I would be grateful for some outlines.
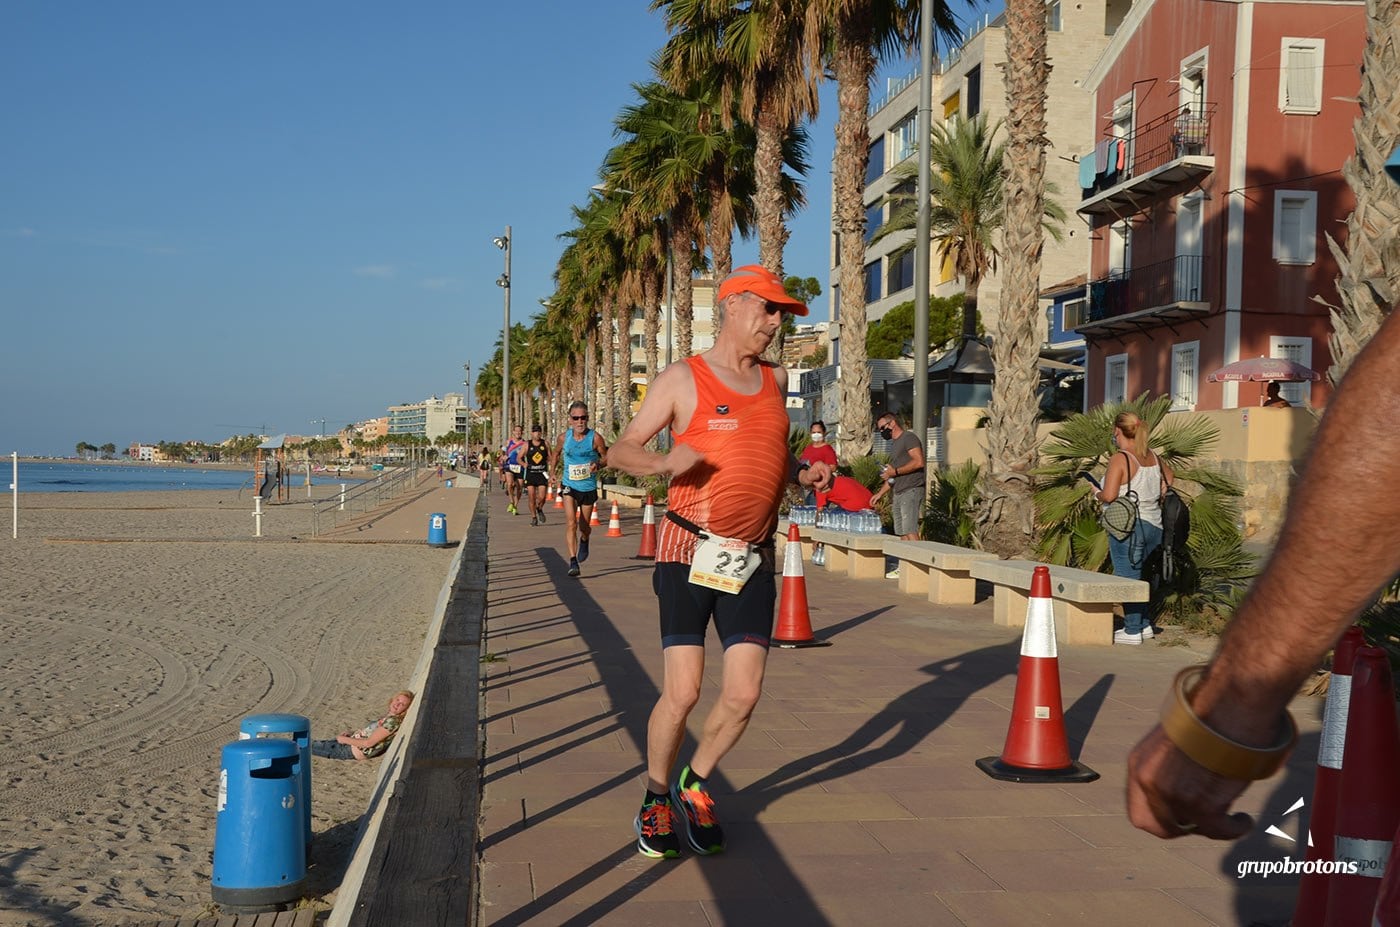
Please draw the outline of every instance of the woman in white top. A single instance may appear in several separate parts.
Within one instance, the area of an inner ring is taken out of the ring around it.
[[[1132,492],[1136,497],[1139,516],[1133,533],[1121,541],[1109,537],[1109,549],[1115,575],[1140,580],[1143,565],[1149,555],[1160,546],[1162,539],[1161,498],[1174,479],[1172,469],[1148,448],[1149,425],[1133,412],[1122,412],[1114,420],[1113,440],[1117,450],[1110,459],[1102,489],[1094,495],[1102,503],[1113,502],[1121,492]],[[1124,603],[1124,628],[1114,633],[1114,643],[1134,645],[1154,636],[1154,630],[1146,615],[1147,603]]]

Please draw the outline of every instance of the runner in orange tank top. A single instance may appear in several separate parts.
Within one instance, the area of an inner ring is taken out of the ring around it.
[[[742,267],[721,283],[715,316],[719,331],[713,349],[669,367],[656,378],[638,412],[609,453],[609,465],[638,476],[669,475],[668,513],[660,528],[653,584],[658,596],[664,662],[662,692],[648,723],[648,790],[634,824],[639,852],[654,858],[678,857],[682,843],[703,856],[724,849],[724,837],[705,781],[743,733],[760,694],[776,600],[772,538],[783,488],[790,481],[821,491],[829,487],[833,471],[825,461],[799,468],[787,445],[786,371],[760,360],[780,327],[783,310],[806,316],[807,307],[787,294],[777,276],[759,266]],[[724,648],[722,691],[705,722],[703,735],[689,763],[671,780],[689,714],[698,701],[704,668],[704,637],[711,620]],[[645,443],[670,426],[675,446],[665,455],[646,450]]]

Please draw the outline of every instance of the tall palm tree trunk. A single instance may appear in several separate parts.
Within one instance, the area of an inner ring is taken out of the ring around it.
[[[711,208],[709,228],[709,241],[713,258],[715,287],[732,272],[732,245],[734,225],[733,202],[726,188],[723,175],[715,172],[710,176],[708,185]]]
[[[602,372],[600,377],[601,407],[598,412],[598,419],[605,430],[611,434],[616,425],[616,369],[620,356],[620,345],[616,344],[612,301],[611,297],[603,297],[599,323],[602,342]]]
[[[590,325],[585,338],[585,353],[582,367],[584,379],[583,387],[586,394],[584,400],[594,412],[596,422],[596,409],[599,402],[598,377],[599,370],[598,355],[598,345],[599,331],[597,326]]]
[[[1400,296],[1400,192],[1382,168],[1396,143],[1394,127],[1400,123],[1400,10],[1392,3],[1367,0],[1367,45],[1363,54],[1361,82],[1358,98],[1361,114],[1354,124],[1355,152],[1344,164],[1342,174],[1356,197],[1355,209],[1347,220],[1347,241],[1343,248],[1329,234],[1326,240],[1340,268],[1337,284],[1341,306],[1328,304],[1333,332],[1328,342],[1333,363],[1327,374],[1333,386],[1339,384],[1356,355],[1372,337]]]
[[[1046,53],[1046,15],[1043,0],[1007,0],[1005,92],[1008,106],[1004,234],[1005,272],[992,349],[995,370],[987,431],[989,465],[983,469],[982,504],[977,520],[980,546],[1009,558],[1030,554],[1036,538],[1032,472],[1037,458],[1036,423],[1038,411],[1039,281],[1043,245],[1044,183],[1046,136],[1046,88],[1050,71]]]
[[[838,116],[834,165],[834,208],[839,236],[840,264],[840,452],[846,461],[870,455],[872,445],[870,390],[870,379],[866,350],[867,324],[864,279],[866,212],[863,200],[864,182],[869,159],[869,134],[866,120],[869,100],[869,79],[876,63],[867,42],[850,41],[850,34],[844,31],[838,39],[833,66],[838,83]],[[869,19],[869,12],[866,8],[861,18]],[[870,34],[867,21],[864,34]]]
[[[660,304],[658,298],[661,285],[654,273],[646,273],[643,283],[644,323],[643,343],[645,355],[647,385],[654,383],[657,373],[658,358],[657,337],[660,325]]]
[[[782,137],[785,129],[775,109],[770,106],[760,106],[755,124],[756,138],[754,161],[756,193],[755,198],[759,236],[759,263],[780,277],[783,273],[783,258],[785,246],[789,234],[784,221],[782,183],[783,156],[782,151]]]
[[[679,203],[671,212],[670,235],[674,291],[673,313],[675,325],[676,355],[681,358],[692,355],[693,306],[693,293],[691,285],[693,270],[693,210],[688,203]]]
[[[613,309],[618,337],[618,353],[619,361],[615,376],[615,393],[617,401],[617,428],[619,432],[631,421],[631,337],[630,333],[631,311],[629,303],[622,299],[616,299],[613,305]]]

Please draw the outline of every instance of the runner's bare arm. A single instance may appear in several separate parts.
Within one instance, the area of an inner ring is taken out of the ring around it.
[[[1386,491],[1358,492],[1355,487],[1393,487],[1400,479],[1400,430],[1382,426],[1400,417],[1400,320],[1392,313],[1354,363],[1329,404],[1289,503],[1289,512],[1270,560],[1223,635],[1213,660],[1191,698],[1192,709],[1213,731],[1247,745],[1268,746],[1279,738],[1284,709],[1306,677],[1383,584],[1400,571],[1400,493]],[[1198,834],[1225,839],[1241,836],[1250,827],[1247,815],[1228,815],[1230,805],[1248,783],[1222,778],[1191,762],[1167,739],[1159,726],[1134,748],[1129,758],[1128,811],[1133,824],[1162,838],[1181,834],[1180,822],[1196,824]]]
[[[594,435],[594,448],[599,457],[595,469],[598,470],[602,469],[608,465],[607,460],[609,448],[604,440],[599,433],[595,430]]]
[[[609,466],[637,476],[662,475],[676,475],[686,472],[702,460],[702,455],[691,446],[679,443],[666,455],[647,450],[645,445],[663,429],[674,424],[682,431],[694,409],[694,383],[688,363],[676,363],[662,371],[648,391],[637,413],[609,452]]]

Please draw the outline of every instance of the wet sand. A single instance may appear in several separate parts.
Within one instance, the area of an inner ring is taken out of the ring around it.
[[[310,505],[272,505],[263,523],[263,539],[252,538],[251,496],[231,491],[31,494],[21,497],[19,540],[9,538],[9,518],[0,518],[0,695],[8,731],[0,765],[0,926],[96,927],[210,913],[210,883],[220,747],[236,738],[239,721],[249,714],[284,710],[309,716],[314,737],[328,737],[379,716],[391,692],[407,685],[454,551],[418,545],[311,542]],[[375,781],[378,764],[316,760],[313,766],[313,847],[307,882],[318,907],[329,907]]]

